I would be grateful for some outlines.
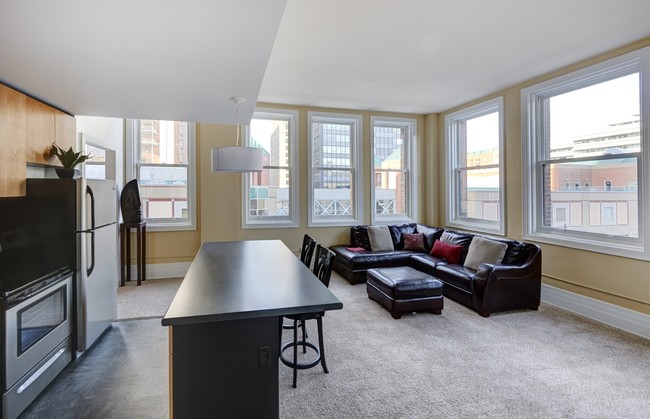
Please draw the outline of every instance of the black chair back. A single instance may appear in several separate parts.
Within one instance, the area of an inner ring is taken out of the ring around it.
[[[305,233],[303,240],[301,251],[300,260],[308,267],[310,267],[316,242],[312,237]]]
[[[335,258],[335,254],[329,249],[318,244],[316,250],[316,259],[314,263],[313,272],[323,284],[327,287],[329,287],[330,278],[333,266],[333,262]]]

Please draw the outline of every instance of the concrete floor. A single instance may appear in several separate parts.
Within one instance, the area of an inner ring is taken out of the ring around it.
[[[76,418],[100,419],[105,418],[168,418],[168,329],[162,326],[160,318],[152,319],[116,322],[93,347],[68,366],[22,414],[19,419],[36,418]]]

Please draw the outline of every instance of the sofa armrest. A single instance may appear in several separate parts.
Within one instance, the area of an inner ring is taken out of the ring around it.
[[[510,308],[526,308],[537,309],[540,303],[541,283],[541,249],[536,245],[527,242],[524,262],[517,265],[498,265],[484,263],[480,266],[475,277],[475,286],[474,303],[479,313],[485,317],[489,316],[492,312]]]

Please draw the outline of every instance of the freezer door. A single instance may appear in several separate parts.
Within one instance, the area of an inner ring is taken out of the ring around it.
[[[116,317],[117,311],[117,286],[118,282],[117,255],[117,228],[115,224],[111,224],[86,233],[81,233],[81,266],[79,278],[81,279],[79,284],[80,294],[78,310],[79,318],[78,351],[86,351],[95,341],[110,325]]]
[[[110,180],[100,180],[84,179],[81,183],[83,203],[84,230],[100,227],[112,223],[116,223],[117,217],[117,204],[118,200],[117,193],[117,188],[115,182]]]

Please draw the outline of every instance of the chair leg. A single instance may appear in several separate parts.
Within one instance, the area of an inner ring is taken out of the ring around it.
[[[294,341],[293,352],[293,364],[294,362],[293,369],[293,388],[296,388],[297,374],[297,351],[298,345],[297,336],[298,328],[298,324],[297,320],[294,320],[293,341]]]
[[[318,317],[317,319],[318,333],[319,344],[320,358],[323,369],[325,373],[328,373],[328,371],[325,358],[324,347],[323,337],[322,322],[322,317]]]
[[[306,321],[303,320],[301,323],[302,331],[302,338],[303,346],[302,344],[303,349],[303,353],[306,353],[306,337],[307,339],[306,333],[306,329],[305,325]]]

